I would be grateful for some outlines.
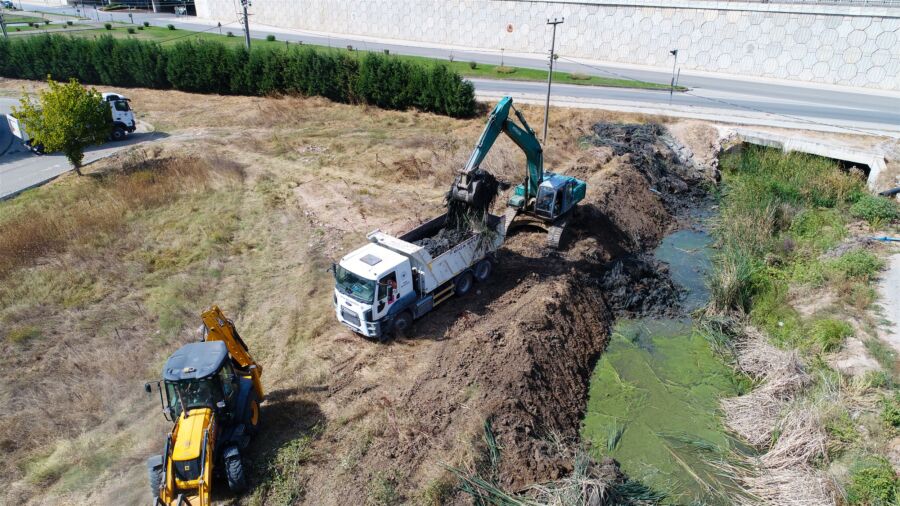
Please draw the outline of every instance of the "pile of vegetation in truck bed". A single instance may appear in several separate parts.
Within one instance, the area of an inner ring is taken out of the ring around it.
[[[445,198],[447,217],[443,227],[434,235],[414,242],[414,244],[424,247],[434,257],[439,256],[475,233],[480,233],[489,236],[497,232],[487,225],[487,216],[499,193],[501,184],[490,172],[480,170],[471,177],[476,178],[482,190],[475,193],[475,200],[471,203],[464,202],[453,198],[452,193],[448,192]]]

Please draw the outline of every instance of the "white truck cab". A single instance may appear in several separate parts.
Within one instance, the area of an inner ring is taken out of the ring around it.
[[[111,117],[113,125],[113,129],[111,135],[112,140],[120,140],[124,138],[127,133],[133,133],[136,128],[136,124],[134,114],[129,104],[130,99],[119,93],[106,92],[102,94],[103,100],[109,104],[111,112]]]
[[[354,331],[367,337],[383,339],[387,334],[404,331],[417,319],[453,295],[466,295],[476,281],[486,281],[491,272],[494,253],[504,242],[504,217],[487,215],[487,224],[491,232],[473,233],[432,256],[430,251],[416,243],[439,232],[446,221],[446,215],[442,215],[399,237],[395,237],[377,230],[367,235],[369,243],[346,255],[334,267],[335,286],[333,301],[338,320]]]

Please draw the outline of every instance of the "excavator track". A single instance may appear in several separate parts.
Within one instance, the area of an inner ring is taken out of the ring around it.
[[[570,214],[567,214],[559,218],[548,228],[548,246],[554,249],[558,249],[561,239],[569,220]]]
[[[504,236],[507,235],[513,222],[516,218],[520,211],[519,209],[512,207],[508,207],[504,214],[505,218],[504,223]]]

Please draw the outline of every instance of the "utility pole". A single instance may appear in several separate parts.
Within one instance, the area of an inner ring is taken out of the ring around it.
[[[544,124],[543,133],[543,139],[542,143],[546,144],[548,130],[549,114],[550,99],[552,80],[552,75],[555,57],[555,38],[557,25],[564,23],[564,17],[560,20],[554,18],[553,21],[547,20],[547,24],[553,26],[551,48],[549,58],[550,57],[547,90],[547,94],[545,106]]]
[[[2,30],[2,33],[4,38],[8,38],[5,21],[2,12],[0,12],[0,30]]]
[[[250,38],[249,25],[248,8],[250,5],[250,0],[240,0],[243,8],[243,17],[245,37],[245,47],[249,52],[251,43]]]
[[[675,83],[676,77],[675,73],[676,73],[677,58],[678,54],[678,49],[674,49],[669,52],[674,56],[672,76],[671,80],[670,89],[670,103],[671,103],[674,90]]]

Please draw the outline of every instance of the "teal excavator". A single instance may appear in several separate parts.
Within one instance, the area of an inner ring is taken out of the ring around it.
[[[528,124],[523,114],[515,108],[511,97],[504,97],[490,114],[487,124],[468,162],[456,177],[450,193],[452,199],[476,206],[492,201],[496,188],[488,183],[489,175],[479,167],[501,133],[505,133],[526,155],[527,165],[526,177],[523,183],[516,186],[512,195],[507,203],[506,222],[507,231],[514,226],[529,225],[537,226],[548,232],[548,243],[550,247],[557,248],[563,233],[576,205],[585,197],[586,183],[574,177],[543,171],[543,150],[534,132]],[[519,124],[510,115],[510,110],[514,111]]]

